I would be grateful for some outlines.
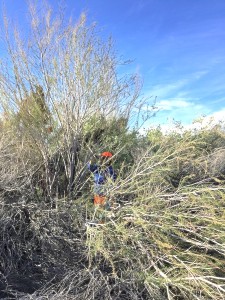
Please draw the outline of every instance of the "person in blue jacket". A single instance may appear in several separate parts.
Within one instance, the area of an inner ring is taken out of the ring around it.
[[[97,205],[103,208],[108,208],[106,207],[107,205],[110,209],[109,204],[107,200],[107,188],[109,183],[110,185],[110,181],[115,181],[117,176],[111,164],[112,162],[112,156],[113,156],[111,152],[102,152],[100,156],[100,164],[92,164],[90,161],[88,164],[88,169],[93,173],[94,177],[94,205]]]

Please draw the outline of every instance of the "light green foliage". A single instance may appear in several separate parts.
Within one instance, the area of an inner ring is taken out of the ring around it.
[[[165,172],[165,179],[172,184],[176,188],[181,185],[197,183],[203,181],[217,180],[215,177],[222,179],[225,173],[224,164],[222,160],[225,144],[224,130],[222,126],[218,125],[209,127],[197,130],[193,130],[185,131],[182,133],[171,132],[170,134],[163,135],[159,128],[154,130],[149,131],[147,137],[151,146],[153,152],[161,151],[163,143],[168,149],[175,149],[186,148],[186,156],[176,156],[176,162],[170,170]]]
[[[157,152],[149,150],[137,160],[130,174],[124,179],[120,181],[115,189],[115,198],[119,200],[126,193],[127,197],[134,195],[127,203],[116,212],[116,216],[112,220],[109,213],[109,221],[105,226],[95,229],[102,236],[101,245],[101,251],[96,247],[95,238],[88,239],[89,251],[92,258],[105,252],[110,257],[109,264],[112,264],[112,268],[115,275],[125,278],[130,278],[131,274],[138,280],[142,281],[152,297],[156,299],[175,299],[179,297],[183,299],[223,299],[225,291],[224,280],[225,235],[224,210],[225,197],[223,184],[219,187],[199,182],[194,185],[186,185],[184,181],[173,193],[164,179],[165,173],[176,168],[177,160],[184,161],[191,157],[193,165],[200,158],[191,154],[194,149],[193,141],[187,141],[186,137],[177,141],[176,145],[167,144],[169,138],[165,136],[166,144],[161,140],[159,148]]]

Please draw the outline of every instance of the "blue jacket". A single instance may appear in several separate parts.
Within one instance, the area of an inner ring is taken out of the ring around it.
[[[93,164],[88,163],[88,168],[94,175],[94,181],[95,185],[94,188],[94,192],[99,195],[104,194],[104,190],[103,186],[107,181],[109,178],[114,181],[115,181],[117,176],[116,175],[112,166],[109,166],[103,169],[101,169],[99,165],[95,164],[91,165]]]
[[[88,168],[94,175],[94,182],[97,184],[104,184],[107,180],[107,178],[111,178],[111,180],[115,181],[117,176],[116,175],[112,166],[109,166],[107,167],[103,170],[101,170],[100,166],[99,166],[96,164],[91,165],[93,164],[88,163]]]

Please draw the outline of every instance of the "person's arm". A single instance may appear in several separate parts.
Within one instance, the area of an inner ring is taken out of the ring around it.
[[[90,160],[87,165],[89,171],[94,172],[97,170],[98,166],[96,164],[92,164],[92,163]]]
[[[109,169],[110,178],[111,177],[113,181],[115,181],[117,177],[117,176],[112,166],[109,166],[108,170]]]

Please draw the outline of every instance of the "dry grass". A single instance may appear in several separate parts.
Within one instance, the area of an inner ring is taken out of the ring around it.
[[[128,177],[120,184],[122,188],[119,192],[118,185],[115,190],[118,199],[125,191],[129,199],[129,193],[135,194],[135,198],[127,202],[106,225],[97,229],[91,227],[87,241],[89,252],[89,262],[91,266],[95,256],[99,255],[111,265],[113,276],[129,280],[130,276],[143,284],[149,293],[149,299],[197,299],[224,299],[225,295],[225,216],[224,211],[225,189],[223,185],[217,186],[204,183],[197,183],[189,185],[182,185],[174,192],[169,192],[163,179],[165,173],[176,160],[173,151],[169,156],[163,151],[158,162],[154,163],[154,157],[142,157],[142,163],[136,165],[132,173],[132,178]],[[180,148],[179,155],[181,161],[187,153],[186,149]],[[129,184],[132,179],[135,184]],[[157,160],[160,154],[156,154]]]
[[[108,195],[121,204],[114,212],[106,212],[106,223],[97,227],[85,226],[85,221],[93,217],[93,208],[88,194],[73,202],[66,199],[57,199],[56,208],[51,210],[44,202],[37,203],[37,199],[28,198],[6,205],[3,198],[1,206],[1,255],[2,285],[6,295],[19,299],[155,299],[202,299],[224,299],[225,291],[225,231],[225,219],[224,210],[225,196],[223,184],[214,185],[206,181],[187,184],[184,179],[176,189],[171,187],[165,178],[179,161],[187,160],[189,146],[186,140],[169,149],[162,143],[159,150],[153,153],[151,148],[137,157],[136,163],[127,173],[120,176],[115,184],[109,186]],[[196,157],[196,165],[202,158]]]

